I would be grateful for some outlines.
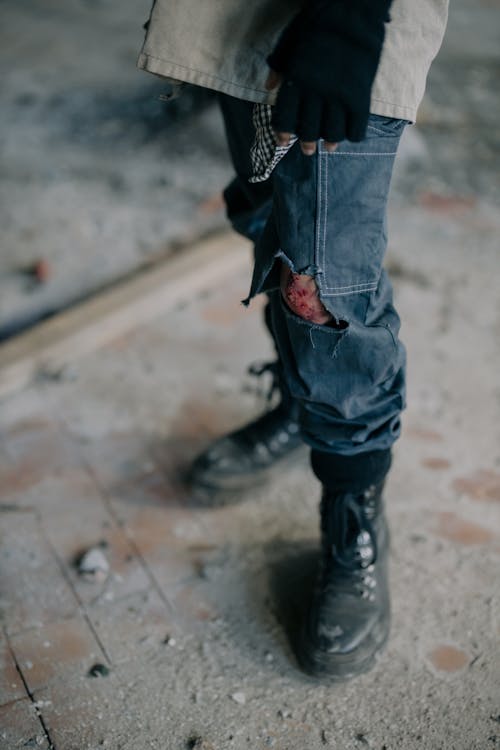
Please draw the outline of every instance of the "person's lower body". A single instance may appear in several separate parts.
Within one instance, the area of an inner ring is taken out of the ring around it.
[[[264,482],[277,470],[296,460],[297,454],[304,450],[304,443],[299,434],[298,416],[299,404],[291,396],[283,374],[280,359],[276,352],[276,359],[260,368],[250,368],[250,372],[255,375],[270,373],[272,378],[270,394],[278,393],[278,404],[268,399],[269,406],[264,413],[233,432],[217,440],[198,456],[191,466],[189,478],[192,485],[208,495],[210,503],[233,502],[235,497],[241,498],[248,488]],[[249,153],[255,137],[255,130],[252,120],[253,103],[220,94],[219,102],[224,121],[228,145],[236,176],[225,189],[224,196],[228,218],[235,230],[256,244],[260,239],[272,212],[273,194],[273,179],[257,183],[248,182],[253,172]],[[264,322],[277,350],[272,321],[271,303],[269,299],[264,309]]]
[[[316,156],[304,156],[296,144],[275,168],[271,181],[251,186],[248,143],[228,127],[232,106],[251,114],[251,105],[224,98],[223,102],[231,152],[242,158],[235,181],[224,193],[233,227],[255,240],[255,266],[248,302],[256,293],[268,293],[267,319],[278,353],[280,380],[286,403],[292,405],[302,440],[311,447],[311,466],[322,486],[321,511],[321,563],[317,582],[298,649],[298,658],[307,671],[341,680],[370,669],[388,637],[390,614],[387,568],[388,532],[383,509],[382,490],[391,460],[391,446],[400,434],[400,413],[404,407],[405,351],[398,337],[399,318],[393,306],[391,285],[382,265],[386,244],[386,207],[393,162],[405,121],[371,115],[365,140],[359,143],[342,142],[334,153],[327,152],[320,143]],[[249,449],[249,442],[236,440],[241,458]],[[252,430],[244,433],[252,441]]]

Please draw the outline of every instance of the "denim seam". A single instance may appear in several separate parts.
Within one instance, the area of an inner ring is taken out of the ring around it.
[[[380,135],[384,137],[395,138],[401,137],[399,131],[395,129],[390,131],[384,131],[374,126],[368,124],[367,129],[368,130],[373,131]]]
[[[325,287],[329,289],[342,290],[347,290],[355,288],[359,288],[361,289],[368,286],[372,286],[377,283],[374,279],[373,281],[359,283],[357,284],[353,284],[341,286],[335,286],[329,287],[331,286]]]
[[[356,294],[366,292],[376,291],[377,287],[375,283],[365,288],[350,288],[346,291],[336,291],[336,288],[327,287],[328,291],[323,292],[323,297],[334,297],[347,296],[351,294]]]
[[[326,248],[327,236],[328,202],[328,162],[325,158],[324,171],[324,185],[322,185],[322,202],[324,206],[323,227],[323,242],[322,249],[323,247],[322,258],[322,268],[325,269],[326,267]]]
[[[317,218],[315,255],[317,259],[316,265],[321,268],[323,274],[325,269],[324,262],[324,252],[322,252],[323,245],[322,238],[324,223],[323,219],[324,207],[324,201],[323,180],[324,171],[323,156],[320,151],[318,154],[318,166],[317,189]],[[318,283],[322,286],[321,279],[318,279]]]
[[[318,189],[317,193],[318,207],[318,215],[316,231],[316,235],[317,253],[321,262],[316,264],[322,269],[322,273],[317,280],[321,292],[326,296],[342,296],[355,293],[367,292],[376,290],[378,284],[378,280],[372,280],[368,282],[338,286],[330,286],[322,281],[326,264],[326,251],[328,208],[327,191],[328,193],[328,158],[329,154],[321,151],[318,155]]]
[[[371,130],[383,136],[389,135],[390,138],[390,134],[389,134],[374,126],[369,124],[368,126],[367,124],[367,130]]]
[[[314,258],[316,266],[322,269],[320,253],[319,254],[320,242],[321,220],[322,203],[321,205],[321,190],[322,168],[322,159],[320,151],[317,157],[317,167],[318,171],[317,180],[317,189],[316,193],[317,197],[317,213],[316,236]]]
[[[396,151],[390,152],[357,152],[343,151],[341,152],[327,152],[328,155],[332,157],[339,157],[347,155],[352,156],[359,156],[357,157],[366,156],[394,156],[398,153]]]

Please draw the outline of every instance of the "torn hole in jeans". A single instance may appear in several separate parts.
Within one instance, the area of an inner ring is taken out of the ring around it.
[[[319,291],[314,275],[296,272],[287,262],[282,262],[280,274],[280,288],[283,299],[289,309],[298,316],[304,320],[317,325],[322,325],[339,330],[346,330],[349,324],[346,320],[338,319],[330,312],[326,308],[320,298]]]

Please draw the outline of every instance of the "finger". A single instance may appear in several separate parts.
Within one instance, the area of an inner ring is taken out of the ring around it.
[[[272,119],[272,124],[273,128],[276,133],[296,133],[300,98],[298,88],[291,81],[285,80],[279,89],[277,94],[276,103],[273,108]]]
[[[276,143],[280,146],[287,146],[289,143],[292,136],[292,134],[291,133],[279,132],[275,132]]]
[[[274,70],[270,70],[265,85],[266,90],[271,91],[277,88],[282,84],[283,76]]]
[[[315,141],[309,142],[300,140],[300,146],[303,154],[307,156],[309,156],[313,155],[316,151],[317,146]]]
[[[321,126],[321,134],[327,143],[337,143],[345,139],[346,135],[346,117],[344,108],[340,102],[333,101],[324,107],[323,118]]]
[[[364,113],[356,112],[350,112],[347,116],[347,137],[350,141],[355,142],[361,141],[365,138],[368,119],[368,112]]]
[[[320,138],[320,134],[323,105],[323,99],[318,95],[309,91],[304,91],[300,99],[297,134],[302,142],[315,142]]]
[[[330,141],[324,141],[324,146],[326,151],[330,153],[334,152],[337,148],[338,147],[338,143],[328,142]]]

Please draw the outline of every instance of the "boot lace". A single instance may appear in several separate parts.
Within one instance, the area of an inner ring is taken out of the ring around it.
[[[280,392],[280,386],[279,363],[275,361],[264,362],[258,361],[251,364],[250,365],[247,370],[248,374],[256,378],[262,378],[266,373],[270,373],[271,379],[267,392],[264,389],[258,388],[258,392],[264,393],[265,399],[268,405],[270,405],[276,392]]]
[[[376,581],[373,575],[377,558],[377,540],[376,533],[370,518],[370,505],[366,501],[370,496],[371,487],[362,497],[346,494],[327,501],[327,507],[323,516],[323,527],[328,546],[328,554],[333,559],[334,565],[326,565],[323,578],[323,586],[339,588],[352,588],[354,579],[354,586],[363,598],[373,600]]]

